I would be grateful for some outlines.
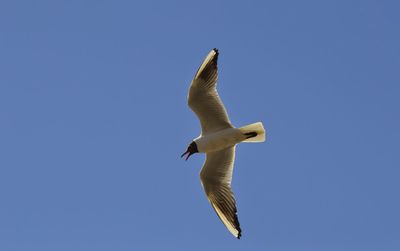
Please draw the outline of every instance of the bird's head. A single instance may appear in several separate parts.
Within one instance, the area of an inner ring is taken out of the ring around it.
[[[198,152],[198,149],[196,143],[193,141],[192,141],[187,148],[187,149],[181,156],[181,158],[185,156],[186,155],[187,155],[185,159],[186,160],[193,154]]]

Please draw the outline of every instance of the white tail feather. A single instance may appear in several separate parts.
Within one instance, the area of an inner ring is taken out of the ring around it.
[[[266,139],[266,135],[265,130],[262,123],[261,122],[257,122],[255,123],[241,127],[241,128],[238,129],[244,134],[248,133],[248,134],[252,133],[256,133],[257,135],[244,140],[243,142],[255,143],[258,142],[264,142]]]

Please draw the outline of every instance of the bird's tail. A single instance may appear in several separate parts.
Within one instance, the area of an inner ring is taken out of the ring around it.
[[[247,137],[243,142],[255,143],[260,142],[264,142],[266,139],[266,133],[262,123],[261,122],[257,122],[240,128],[238,129]]]

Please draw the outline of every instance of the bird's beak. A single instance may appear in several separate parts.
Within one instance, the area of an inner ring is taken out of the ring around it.
[[[192,154],[188,148],[185,153],[184,151],[184,153],[181,155],[181,159],[183,157],[187,154],[187,155],[185,159],[185,160],[189,160],[188,159],[193,153]]]

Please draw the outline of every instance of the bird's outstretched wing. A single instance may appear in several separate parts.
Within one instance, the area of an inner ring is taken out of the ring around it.
[[[218,216],[232,234],[239,239],[241,236],[241,230],[237,215],[237,211],[235,199],[231,187],[232,174],[235,156],[235,146],[218,151],[209,153],[206,154],[206,160],[200,174],[201,181],[208,199]]]
[[[200,121],[202,130],[202,134],[206,134],[227,128],[232,128],[227,112],[217,92],[216,87],[218,76],[217,62],[219,53],[217,49],[212,49],[199,68],[191,84],[188,97],[188,104],[198,117]]]

